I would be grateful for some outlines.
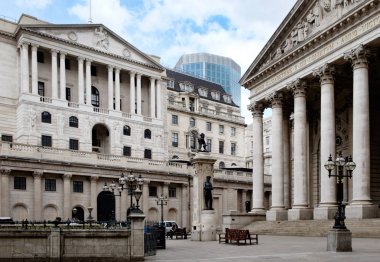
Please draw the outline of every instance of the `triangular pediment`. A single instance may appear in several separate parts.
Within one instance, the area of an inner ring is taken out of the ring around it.
[[[128,42],[113,32],[103,25],[99,24],[59,25],[50,24],[48,25],[25,25],[21,28],[49,37],[61,40],[107,53],[145,64],[161,68],[161,65],[151,57],[139,50]]]
[[[319,34],[346,17],[350,13],[355,9],[366,2],[365,0],[317,0],[313,1],[307,0],[298,0],[275,32],[240,80],[240,83],[243,85],[253,77],[264,70],[285,57],[301,48],[307,43],[316,38]]]

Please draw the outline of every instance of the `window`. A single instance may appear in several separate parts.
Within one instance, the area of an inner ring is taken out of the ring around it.
[[[172,115],[172,124],[174,125],[178,125],[178,116],[176,115]]]
[[[168,192],[169,190],[169,197],[172,198],[176,198],[176,187],[169,187]]]
[[[47,135],[42,135],[41,138],[41,145],[44,146],[48,147],[52,147],[52,137]]]
[[[266,138],[265,136],[266,144],[267,145],[269,145],[269,136],[267,136]]]
[[[38,95],[43,96],[45,96],[45,89],[44,82],[38,81]]]
[[[71,101],[71,88],[66,87],[66,99],[67,101]]]
[[[73,181],[73,192],[78,193],[83,193],[83,181]]]
[[[13,137],[10,135],[1,135],[1,140],[7,142],[13,142]]]
[[[195,120],[196,119],[192,117],[191,116],[190,120],[189,124],[190,122],[190,127],[195,127],[195,122],[196,124]]]
[[[222,154],[224,153],[224,141],[219,141],[219,153]]]
[[[65,59],[65,69],[67,70],[71,70],[71,61],[69,59]]]
[[[207,151],[210,152],[211,152],[212,146],[212,140],[211,139],[207,139]]]
[[[155,186],[149,186],[149,196],[152,197],[156,197],[157,195],[157,187]]]
[[[26,190],[26,177],[19,177],[15,176],[14,179],[14,189],[25,190]]]
[[[224,134],[224,125],[219,125],[219,134]]]
[[[41,113],[41,122],[46,123],[51,123],[51,114],[49,112],[45,111]]]
[[[236,154],[236,143],[231,143],[231,155],[235,156]]]
[[[151,149],[145,149],[144,152],[144,158],[147,159],[152,159],[152,153]]]
[[[71,116],[69,119],[69,126],[72,127],[78,128],[78,118],[74,116]]]
[[[131,156],[131,147],[127,146],[124,146],[123,149],[123,155],[126,156]]]
[[[40,51],[37,51],[37,62],[40,63],[44,63],[44,53]]]
[[[207,131],[212,131],[212,123],[210,122],[206,122],[206,127]]]
[[[69,139],[69,149],[74,150],[79,150],[79,140],[75,139]]]
[[[99,92],[97,88],[93,86],[91,88],[91,104],[96,107],[99,107],[100,103],[99,102]]]
[[[178,133],[172,133],[172,146],[174,147],[178,147]]]
[[[192,149],[196,149],[197,134],[194,132],[192,132],[190,136],[190,148]]]
[[[126,124],[123,128],[123,135],[128,136],[132,135],[131,134],[131,130],[129,126],[127,125]]]
[[[56,191],[56,180],[54,179],[45,179],[45,191]]]
[[[151,139],[151,131],[149,129],[145,129],[144,134],[144,138],[149,139]]]
[[[96,66],[91,66],[91,76],[97,76],[97,70]]]
[[[175,89],[174,88],[174,80],[168,80],[167,84],[167,88]]]
[[[219,164],[219,169],[225,168],[225,164],[222,160]]]
[[[236,136],[236,128],[235,127],[231,127],[231,136]]]

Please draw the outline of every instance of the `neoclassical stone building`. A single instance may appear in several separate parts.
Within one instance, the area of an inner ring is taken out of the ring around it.
[[[347,202],[346,213],[347,218],[371,218],[379,216],[380,192],[380,175],[379,162],[380,148],[378,115],[380,110],[378,100],[380,96],[378,87],[380,83],[378,75],[380,68],[379,52],[380,26],[380,2],[376,0],[367,0],[340,1],[324,0],[312,1],[298,0],[295,5],[241,79],[241,84],[250,91],[250,107],[253,117],[253,138],[256,142],[253,151],[253,212],[264,213],[263,200],[263,146],[262,142],[263,124],[263,108],[272,107],[272,206],[266,214],[269,220],[332,219],[336,210],[336,179],[329,176],[324,166],[330,154],[335,158],[340,152],[345,156],[351,156],[356,164],[352,179],[344,179],[344,198]],[[286,203],[290,203],[289,210]]]
[[[158,57],[147,55],[101,24],[61,25],[51,24],[23,14],[17,24],[3,19],[0,24],[0,136],[0,168],[1,172],[0,187],[0,216],[10,216],[16,220],[51,220],[58,216],[65,220],[74,216],[85,220],[89,214],[89,207],[93,208],[92,215],[96,220],[126,219],[127,209],[130,205],[130,198],[125,189],[120,195],[103,190],[103,186],[119,179],[122,173],[126,176],[132,174],[136,177],[140,175],[144,178],[143,193],[140,206],[149,220],[159,220],[161,212],[156,202],[156,196],[163,195],[169,198],[168,204],[164,206],[164,218],[177,221],[181,226],[191,226],[191,211],[192,167],[186,164],[170,162],[169,145],[172,141],[167,115],[168,98],[167,91],[168,80],[165,69],[160,65]],[[215,201],[219,203],[220,213],[229,210],[243,210],[244,194],[247,200],[251,198],[251,173],[218,170],[214,176]],[[74,207],[78,213],[73,214]],[[237,126],[243,126],[239,121]]]

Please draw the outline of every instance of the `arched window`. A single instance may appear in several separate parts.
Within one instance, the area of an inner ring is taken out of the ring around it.
[[[91,104],[95,107],[99,107],[100,103],[99,102],[99,92],[97,88],[93,86],[91,88]]]
[[[78,128],[78,118],[74,116],[71,116],[69,119],[69,125],[70,127],[74,127]]]
[[[51,114],[49,112],[45,111],[41,113],[41,122],[46,123],[51,123]]]
[[[178,159],[180,158],[176,155],[172,156],[172,159]]]
[[[144,134],[144,138],[149,139],[151,139],[151,131],[149,129],[145,129]]]
[[[222,160],[219,164],[219,167],[220,169],[225,168],[225,164]]]
[[[231,166],[237,166],[236,163],[232,163]]]
[[[123,128],[123,135],[128,136],[132,135],[131,134],[131,130],[129,126],[127,125],[126,124]]]
[[[190,120],[190,127],[195,127],[195,118],[191,117]]]

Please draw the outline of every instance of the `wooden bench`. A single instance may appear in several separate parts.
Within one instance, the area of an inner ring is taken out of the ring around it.
[[[171,231],[167,233],[167,237],[170,237],[172,240],[174,235],[175,236],[177,240],[178,238],[187,239],[187,235],[186,228],[179,228],[173,231],[171,229]]]
[[[244,244],[247,244],[247,240],[249,240],[249,244],[258,244],[258,234],[250,233],[249,230],[233,229],[226,228],[226,232],[224,233],[219,233],[219,243],[231,243],[231,245],[234,241],[239,245],[240,245],[240,241],[244,241]]]

